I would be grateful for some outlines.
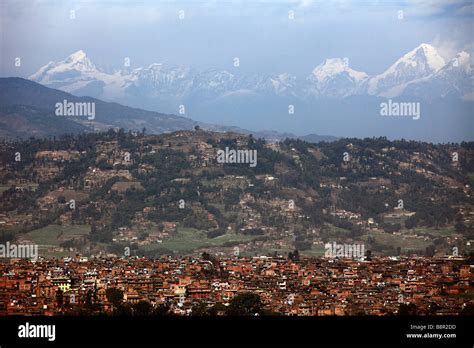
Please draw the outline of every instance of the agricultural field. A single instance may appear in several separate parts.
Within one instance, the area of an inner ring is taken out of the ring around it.
[[[91,229],[90,225],[49,225],[49,226],[28,232],[28,233],[21,235],[21,238],[31,241],[33,243],[38,245],[39,249],[39,254],[43,257],[47,252],[47,256],[63,256],[63,253],[58,251],[61,243],[73,239],[79,239],[87,237]],[[68,255],[72,253],[66,251],[64,254]]]
[[[165,240],[157,248],[157,244],[149,245],[142,247],[142,250],[149,251],[157,249],[164,249],[181,254],[188,254],[194,251],[202,248],[217,247],[226,247],[225,243],[238,242],[246,242],[250,241],[255,237],[239,234],[229,233],[213,238],[208,238],[205,231],[200,231],[193,228],[178,228],[176,234]]]

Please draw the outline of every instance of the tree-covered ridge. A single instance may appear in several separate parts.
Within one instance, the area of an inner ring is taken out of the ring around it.
[[[435,145],[411,141],[390,141],[385,138],[349,139],[314,144],[290,138],[276,144],[234,133],[218,133],[203,131],[196,127],[196,131],[182,131],[160,135],[146,135],[146,130],[136,133],[111,130],[107,132],[62,136],[58,138],[3,142],[0,151],[2,196],[0,207],[3,239],[28,239],[39,229],[54,225],[86,225],[90,232],[81,238],[58,237],[62,249],[93,253],[102,250],[119,254],[128,246],[132,253],[151,255],[208,251],[231,252],[235,246],[248,253],[284,253],[295,249],[312,254],[319,254],[323,244],[329,241],[363,241],[376,252],[387,254],[447,252],[454,246],[463,248],[473,237],[472,217],[473,143]],[[255,167],[242,163],[218,163],[217,152],[226,148],[237,150],[256,150],[258,161]],[[394,238],[408,240],[395,247],[391,242]]]

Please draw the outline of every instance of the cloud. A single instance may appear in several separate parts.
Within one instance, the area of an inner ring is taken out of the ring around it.
[[[436,48],[438,52],[445,60],[446,61],[448,61],[454,57],[461,49],[455,41],[443,38],[442,39],[440,35],[437,35],[433,41],[430,43]]]
[[[465,16],[473,16],[474,14],[474,3],[470,3],[465,5],[464,5],[456,10],[456,12],[458,15]]]

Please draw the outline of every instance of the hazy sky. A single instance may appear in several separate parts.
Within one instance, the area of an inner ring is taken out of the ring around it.
[[[473,53],[473,2],[453,0],[425,1],[416,0],[398,1],[377,0],[339,1],[99,1],[20,1],[0,0],[1,45],[0,50],[0,75],[26,77],[51,60],[61,60],[78,49],[83,49],[97,66],[111,70],[121,68],[125,57],[130,57],[132,68],[157,63],[166,63],[172,65],[189,65],[198,69],[216,68],[232,70],[233,57],[239,57],[241,69],[245,72],[274,74],[285,72],[305,76],[326,58],[347,57],[352,68],[372,74],[381,72],[402,55],[424,42],[434,44],[448,60],[460,49]],[[14,67],[14,57],[21,57],[22,67]],[[71,18],[71,11],[75,11],[75,18]],[[289,18],[293,10],[294,19]]]

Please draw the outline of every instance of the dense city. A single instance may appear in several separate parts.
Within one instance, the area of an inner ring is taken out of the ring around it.
[[[344,315],[453,315],[472,313],[474,303],[472,281],[472,262],[462,257],[428,258],[423,257],[411,258],[384,257],[361,260],[333,258],[301,258],[297,252],[286,258],[276,258],[264,256],[248,258],[236,257],[218,259],[208,253],[199,258],[186,257],[153,259],[133,257],[123,258],[89,258],[81,256],[59,259],[39,259],[35,261],[14,259],[0,265],[0,314],[5,315],[93,315],[97,314],[132,315],[286,315],[309,316]]]

